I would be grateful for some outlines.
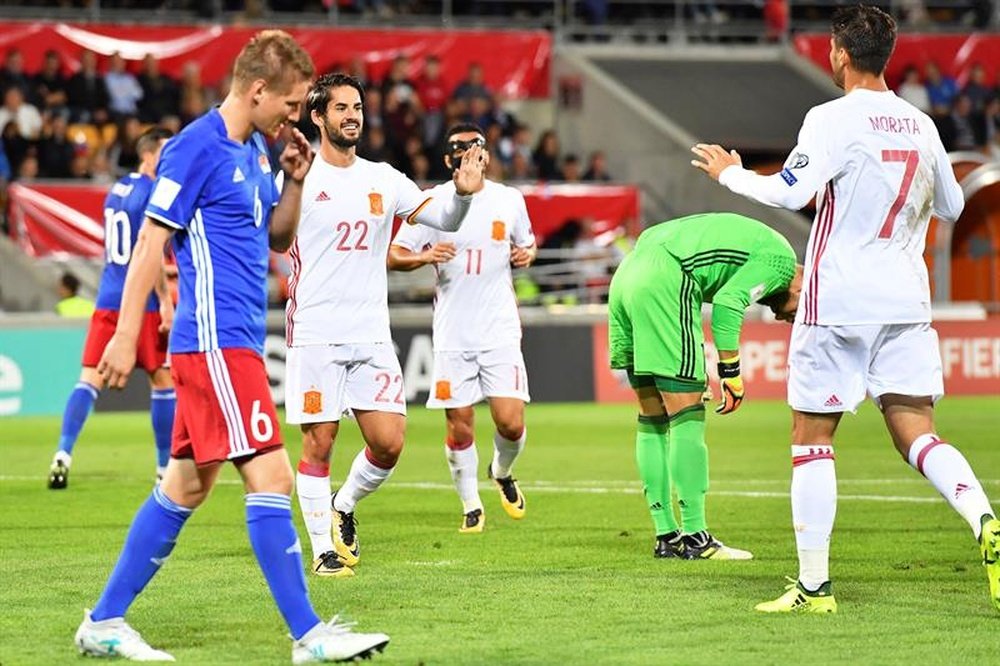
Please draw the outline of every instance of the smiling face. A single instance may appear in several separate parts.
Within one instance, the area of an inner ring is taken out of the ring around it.
[[[319,128],[324,141],[340,148],[350,148],[356,146],[361,139],[363,127],[363,104],[359,91],[352,86],[344,85],[330,88],[330,99],[324,114],[320,116],[316,110],[311,113],[312,122]]]
[[[305,80],[299,80],[285,91],[269,88],[264,80],[256,80],[252,85],[254,104],[251,119],[254,127],[269,137],[276,137],[286,124],[297,122],[300,116],[303,102],[309,87],[309,82]]]

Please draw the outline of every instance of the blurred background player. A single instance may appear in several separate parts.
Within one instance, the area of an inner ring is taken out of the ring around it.
[[[155,177],[161,149],[172,133],[155,127],[144,133],[136,145],[140,160],[137,172],[126,175],[112,187],[104,203],[105,241],[105,263],[83,353],[80,378],[69,397],[64,411],[60,439],[50,469],[48,484],[49,489],[63,489],[67,487],[73,448],[103,385],[97,366],[106,345],[113,335],[118,318],[125,278]],[[146,303],[137,348],[137,363],[149,374],[151,388],[150,412],[157,454],[156,473],[161,478],[168,461],[176,398],[167,362],[167,334],[173,317],[173,304],[167,293],[165,280],[161,276]]]
[[[460,532],[483,532],[485,516],[478,490],[478,455],[474,440],[474,405],[487,397],[496,430],[493,437],[495,451],[487,473],[499,489],[502,507],[515,520],[525,516],[525,499],[510,471],[525,444],[524,406],[530,400],[525,367],[520,347],[521,329],[510,269],[529,267],[538,252],[523,196],[517,189],[486,179],[478,190],[461,229],[451,233],[411,224],[401,228],[389,249],[388,267],[406,272],[433,263],[437,277],[433,328],[434,362],[432,389],[426,406],[445,410],[447,426],[446,458],[464,510]],[[461,124],[449,129],[444,163],[449,170],[455,170],[466,150],[474,146],[485,147],[485,135],[477,125]],[[456,186],[449,181],[430,190],[429,195],[448,197]]]
[[[720,414],[732,413],[743,403],[744,389],[740,373],[739,342],[745,310],[753,301],[768,304],[777,317],[790,322],[797,308],[802,274],[791,245],[781,234],[759,221],[727,212],[696,215],[660,223],[640,234],[635,250],[624,259],[612,279],[609,295],[609,344],[611,368],[626,370],[639,404],[636,456],[646,498],[656,531],[655,557],[663,558],[752,560],[752,553],[724,545],[707,530],[705,499],[709,484],[703,394],[707,385],[703,350],[702,303],[712,303],[711,335],[718,350],[721,402],[715,410]],[[672,509],[672,488],[676,491],[682,521],[679,526]]]
[[[294,130],[279,158],[286,180],[279,196],[265,140],[297,120],[314,71],[310,57],[286,32],[261,31],[244,46],[235,62],[232,86],[224,102],[189,125],[166,146],[125,286],[118,325],[98,368],[111,387],[123,387],[133,367],[142,309],[158,273],[164,244],[173,237],[180,279],[180,298],[170,342],[171,361],[178,397],[171,459],[164,477],[134,518],[118,561],[93,611],[86,611],[74,641],[84,654],[147,661],[174,661],[170,654],[150,647],[123,619],[128,608],[169,556],[185,522],[209,494],[225,461],[233,461],[244,482],[247,526],[250,541],[271,593],[292,635],[292,663],[350,660],[382,649],[390,640],[383,634],[358,634],[335,618],[329,624],[321,622],[308,599],[299,543],[291,515],[292,472],[283,444],[262,356],[265,333],[267,249],[286,250],[294,237],[304,180],[313,154],[303,135]]]
[[[833,438],[844,411],[855,411],[868,393],[881,410],[894,444],[904,460],[925,476],[969,525],[980,546],[993,604],[1000,610],[1000,526],[982,486],[963,455],[935,432],[932,410],[944,391],[938,336],[931,326],[931,297],[923,253],[931,213],[944,223],[956,221],[964,208],[963,195],[932,119],[887,88],[883,73],[896,41],[895,21],[878,8],[860,5],[839,10],[833,17],[830,58],[834,81],[846,95],[811,109],[805,117],[796,146],[779,175],[761,176],[742,168],[740,156],[717,145],[697,144],[693,164],[733,191],[771,206],[800,209],[816,196],[818,209],[807,247],[805,292],[789,345],[788,401],[793,411],[791,498],[800,569],[798,580],[778,599],[755,606],[762,612],[837,612],[829,575],[829,545],[837,499]]]
[[[389,164],[371,162],[355,155],[364,124],[362,83],[346,74],[321,76],[308,96],[307,109],[320,134],[320,150],[305,180],[298,232],[291,250],[292,266],[286,315],[287,345],[285,399],[288,423],[301,424],[304,450],[298,466],[297,492],[314,553],[313,572],[325,576],[351,576],[360,554],[354,514],[357,502],[376,490],[389,477],[403,447],[406,411],[402,373],[390,336],[386,258],[394,217],[447,230],[458,229],[471,203],[472,193],[482,187],[485,155],[478,145],[467,153],[455,175],[455,190],[449,195],[429,195]],[[357,454],[344,483],[331,500],[329,464],[340,421],[346,410],[353,412],[367,446]]]
[[[79,295],[80,281],[78,277],[72,273],[66,271],[60,278],[57,288],[59,299],[56,305],[56,312],[59,316],[67,318],[88,318],[93,315],[95,308],[95,303]]]

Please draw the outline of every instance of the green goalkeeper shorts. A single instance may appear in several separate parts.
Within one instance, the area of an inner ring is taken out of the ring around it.
[[[658,246],[634,251],[624,259],[614,274],[610,287],[608,306],[610,364],[613,369],[627,369],[633,387],[656,385],[661,391],[676,392],[702,391],[706,385],[704,353],[704,337],[701,320],[702,295],[700,287],[680,266],[674,257]]]

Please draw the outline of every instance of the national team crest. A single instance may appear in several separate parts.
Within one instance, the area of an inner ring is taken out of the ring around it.
[[[381,193],[373,192],[368,194],[370,206],[370,213],[373,215],[384,215],[382,196]]]
[[[491,236],[494,241],[502,241],[506,239],[506,227],[504,221],[497,220],[492,222],[492,231]]]
[[[258,162],[262,172],[266,174],[271,173],[272,169],[271,168],[270,161],[267,155],[261,153],[258,157]]]
[[[450,381],[446,380],[442,380],[435,383],[435,398],[439,400],[449,400],[452,398]]]
[[[306,414],[319,414],[322,410],[322,395],[320,391],[314,390],[309,390],[304,393],[303,398],[303,412]]]

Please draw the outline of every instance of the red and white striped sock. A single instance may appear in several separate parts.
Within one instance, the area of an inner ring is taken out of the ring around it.
[[[837,491],[833,445],[792,445],[791,450],[793,468],[791,487],[792,514],[800,567],[799,581],[807,590],[814,591],[829,579],[829,545],[836,513]]]
[[[928,433],[916,438],[911,445],[908,454],[908,462],[929,481],[948,502],[968,523],[978,540],[981,530],[981,517],[985,514],[995,515],[979,481],[962,453],[949,443],[940,439],[936,434]]]

